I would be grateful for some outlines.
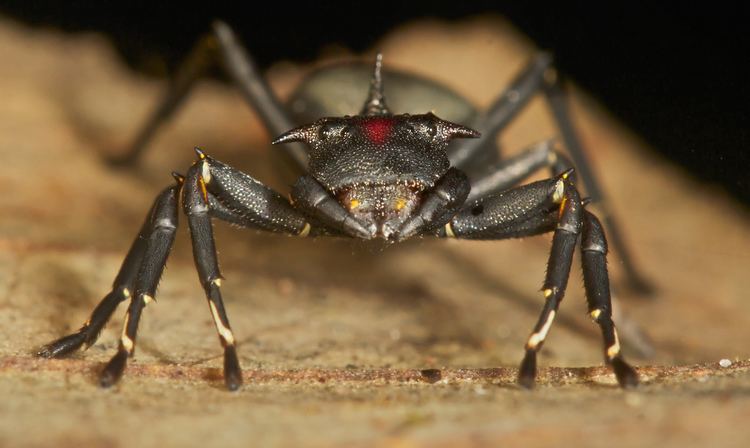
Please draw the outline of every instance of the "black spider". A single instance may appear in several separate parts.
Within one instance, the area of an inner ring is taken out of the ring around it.
[[[200,43],[155,115],[151,118],[125,160],[132,162],[162,122],[173,112],[207,64],[209,56],[220,56],[239,88],[261,116],[267,127],[279,136],[273,144],[300,142],[283,148],[290,161],[307,172],[294,183],[289,200],[249,176],[197,150],[198,158],[184,176],[174,173],[176,184],[159,193],[113,284],[113,289],[95,308],[90,318],[78,331],[44,346],[38,354],[45,357],[60,357],[93,343],[120,302],[130,301],[118,350],[101,373],[100,384],[107,388],[119,380],[134,349],[137,327],[143,309],[153,298],[174,239],[180,201],[188,220],[195,262],[224,351],[224,377],[227,388],[234,391],[243,383],[233,335],[220,293],[221,277],[218,267],[211,221],[212,217],[244,227],[302,236],[334,236],[399,241],[416,236],[495,240],[554,232],[543,292],[546,304],[526,344],[526,353],[520,367],[519,382],[528,388],[535,384],[537,351],[542,347],[565,291],[574,250],[580,238],[584,279],[589,312],[603,333],[606,362],[612,366],[620,386],[635,386],[639,380],[635,370],[624,361],[612,317],[606,259],[607,245],[601,223],[586,209],[574,182],[572,164],[546,140],[507,160],[493,160],[498,153],[491,138],[477,139],[481,133],[431,114],[392,115],[383,95],[380,54],[376,61],[368,97],[359,115],[323,118],[296,128],[226,24],[215,23],[214,32]],[[601,197],[581,155],[549,57],[540,54],[488,111],[473,120],[473,125],[492,137],[503,128],[537,91],[543,91],[550,102],[565,141],[592,196]],[[545,166],[553,172],[552,178],[516,187],[512,187],[531,173]],[[447,143],[456,138],[476,138],[449,149]],[[628,259],[622,254],[634,284],[640,282]]]

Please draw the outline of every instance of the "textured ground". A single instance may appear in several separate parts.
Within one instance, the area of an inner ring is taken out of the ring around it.
[[[637,391],[620,391],[601,364],[599,331],[588,321],[579,281],[572,281],[559,318],[540,357],[542,385],[531,393],[512,384],[521,348],[541,306],[540,286],[549,243],[548,237],[500,243],[420,241],[382,251],[338,241],[311,241],[216,227],[225,281],[224,293],[246,372],[246,386],[235,395],[222,390],[219,345],[193,268],[186,233],[182,228],[156,303],[146,309],[136,353],[121,384],[106,392],[95,385],[95,373],[114,351],[123,313],[118,312],[96,346],[68,360],[37,360],[30,355],[36,347],[78,327],[105,292],[155,193],[172,180],[168,172],[188,167],[195,144],[274,185],[267,160],[269,137],[231,88],[203,82],[190,102],[150,149],[138,170],[116,171],[101,164],[101,154],[126,143],[165,86],[128,72],[100,36],[70,36],[31,30],[0,19],[0,152],[3,156],[0,239],[0,446],[261,446],[429,446],[510,445],[545,446],[557,441],[584,446],[747,446],[750,436],[750,371],[748,343],[750,239],[748,214],[712,187],[699,184],[657,157],[584,95],[577,95],[573,109],[583,138],[640,264],[659,290],[654,300],[640,298],[624,288],[617,253],[610,262],[615,291],[629,319],[645,328],[656,351],[649,359],[631,354],[645,381]],[[481,107],[499,92],[534,50],[501,20],[480,19],[452,25],[429,22],[407,25],[384,37],[379,45],[393,66],[429,75],[457,89]],[[511,151],[556,133],[542,101],[536,101],[501,139]],[[276,90],[287,94],[308,68],[281,62],[268,73]],[[733,361],[728,368],[717,364],[723,358]]]

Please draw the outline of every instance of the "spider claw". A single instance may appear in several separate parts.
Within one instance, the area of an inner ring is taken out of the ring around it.
[[[270,143],[273,145],[294,142],[302,142],[310,144],[315,140],[315,130],[318,126],[314,125],[306,125],[294,128],[280,135]]]
[[[77,332],[58,339],[39,348],[36,352],[36,356],[44,358],[62,358],[72,353],[80,348],[85,343],[86,335],[81,332]]]
[[[519,385],[526,389],[534,389],[535,383],[537,366],[536,359],[536,353],[532,350],[527,350],[523,360],[519,369],[518,381]]]
[[[100,387],[104,388],[108,388],[114,385],[120,380],[125,369],[128,355],[127,351],[119,350],[118,351],[105,366],[101,373],[100,372],[99,383]]]
[[[233,345],[229,345],[225,347],[224,360],[224,379],[226,388],[230,391],[235,391],[239,389],[243,382],[241,368],[237,356],[235,347]]]
[[[618,382],[622,388],[635,388],[639,383],[639,378],[636,371],[620,357],[617,357],[611,360],[611,364]]]

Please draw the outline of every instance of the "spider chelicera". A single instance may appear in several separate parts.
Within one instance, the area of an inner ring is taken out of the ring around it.
[[[129,302],[118,350],[101,372],[100,384],[105,387],[115,384],[124,372],[127,358],[133,354],[141,310],[152,301],[174,240],[180,203],[188,220],[195,262],[224,353],[224,377],[227,388],[234,391],[243,383],[232,330],[220,293],[221,281],[211,223],[214,218],[243,227],[300,236],[330,236],[399,241],[418,236],[447,238],[496,240],[554,232],[543,290],[544,308],[527,341],[519,373],[520,385],[532,387],[536,377],[536,355],[544,342],[565,292],[575,247],[580,247],[589,314],[602,330],[606,363],[612,366],[621,387],[637,385],[637,372],[623,360],[612,314],[606,259],[607,244],[602,226],[596,216],[587,210],[576,186],[571,162],[548,141],[535,144],[510,159],[498,160],[492,137],[505,126],[539,90],[547,97],[566,143],[592,198],[601,196],[581,155],[549,56],[540,54],[489,109],[471,121],[485,136],[484,140],[476,130],[429,114],[392,114],[383,95],[382,56],[377,57],[364,106],[355,116],[322,118],[297,128],[285,108],[281,106],[228,26],[217,21],[212,34],[199,43],[159,108],[148,122],[123,161],[132,161],[161,124],[171,115],[213,56],[219,56],[236,84],[271,131],[280,136],[272,143],[281,144],[288,161],[307,172],[295,182],[288,199],[252,178],[196,149],[198,157],[184,176],[173,172],[176,183],[159,193],[113,284],[113,289],[98,303],[87,322],[76,332],[45,345],[37,354],[46,357],[62,357],[94,342],[120,302]],[[540,168],[548,168],[554,177],[524,185],[514,186]],[[625,253],[619,248],[633,284],[641,283]],[[457,145],[449,147],[451,139],[465,139]]]

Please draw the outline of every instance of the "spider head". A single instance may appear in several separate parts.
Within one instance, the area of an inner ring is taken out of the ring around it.
[[[304,142],[309,146],[309,173],[332,194],[355,216],[368,223],[375,223],[381,230],[377,233],[387,238],[389,223],[396,225],[409,217],[419,204],[423,192],[433,186],[450,168],[447,152],[448,143],[455,138],[479,137],[479,133],[467,127],[441,119],[432,113],[416,115],[393,115],[387,107],[383,93],[380,71],[382,57],[378,55],[368,97],[360,113],[355,116],[321,118],[313,123],[295,128],[279,136],[273,143]]]
[[[296,128],[280,136],[274,143],[301,141],[309,146],[309,174],[338,199],[340,203],[362,222],[375,224],[378,229],[378,235],[386,239],[390,234],[389,228],[398,228],[416,209],[421,202],[422,193],[430,188],[446,173],[450,166],[446,150],[449,140],[458,137],[474,137],[479,134],[468,128],[441,119],[431,113],[421,115],[360,115],[349,117],[323,118],[311,124]]]

